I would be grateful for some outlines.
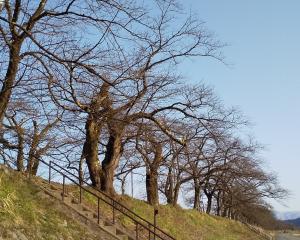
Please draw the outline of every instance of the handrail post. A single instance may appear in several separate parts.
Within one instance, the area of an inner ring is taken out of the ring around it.
[[[157,221],[158,209],[154,208],[154,240],[156,239],[156,231]]]
[[[52,161],[50,161],[49,164],[49,169],[48,173],[49,171],[48,182],[50,185],[51,181],[51,165]]]
[[[98,225],[100,222],[100,199],[98,196],[98,208],[97,219]]]
[[[65,175],[63,175],[63,186],[62,197],[62,201],[64,201],[65,189]]]
[[[148,240],[151,240],[151,226],[149,222],[148,224],[149,234],[148,238],[150,239]]]
[[[115,224],[115,202],[113,199],[113,205],[112,203],[113,207],[112,205],[113,209],[113,224]]]

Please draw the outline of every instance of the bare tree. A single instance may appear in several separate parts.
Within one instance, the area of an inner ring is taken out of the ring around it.
[[[141,119],[147,119],[153,122],[168,136],[179,141],[165,125],[156,117],[164,112],[174,111],[183,114],[188,112],[189,102],[162,106],[153,110],[154,100],[162,101],[171,95],[176,96],[172,85],[176,83],[176,74],[171,74],[170,70],[174,67],[181,58],[195,56],[211,56],[219,59],[218,51],[220,44],[214,41],[210,35],[202,29],[200,24],[191,17],[187,18],[185,22],[176,29],[172,29],[170,23],[175,20],[174,12],[177,7],[170,1],[156,2],[159,10],[159,17],[153,16],[151,11],[145,11],[144,17],[137,19],[127,14],[126,17],[130,23],[125,26],[113,20],[106,29],[110,31],[99,31],[102,42],[82,57],[86,62],[65,65],[63,69],[59,69],[58,74],[53,73],[53,77],[49,87],[50,92],[57,105],[69,111],[78,111],[87,114],[86,129],[86,138],[82,156],[85,158],[90,171],[91,179],[94,185],[99,187],[101,182],[101,189],[113,194],[113,182],[114,172],[118,165],[121,155],[121,143],[128,127]],[[109,134],[106,146],[106,153],[101,167],[99,162],[97,141],[101,136],[102,128],[107,128]]]

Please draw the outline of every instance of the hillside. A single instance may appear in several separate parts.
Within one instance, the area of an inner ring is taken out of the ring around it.
[[[0,170],[0,239],[23,239],[21,240],[31,239],[99,239],[99,234],[97,235],[92,229],[88,228],[78,220],[72,220],[72,214],[68,210],[61,206],[61,202],[56,200],[51,199],[47,196],[35,185],[21,174],[1,169]],[[158,225],[165,229],[179,240],[184,239],[197,240],[201,239],[210,240],[236,240],[241,239],[245,240],[258,239],[260,238],[241,223],[221,218],[211,216],[192,210],[184,210],[179,207],[175,208],[170,206],[159,206]],[[130,198],[125,196],[120,198],[123,203],[147,219],[151,219],[154,209],[142,201]],[[130,223],[119,215],[120,222],[130,228]],[[86,197],[85,200],[92,206],[94,201]]]
[[[297,219],[291,219],[284,221],[287,223],[297,227],[300,228],[300,218],[295,218]]]
[[[256,240],[261,239],[241,223],[219,217],[212,216],[195,210],[188,210],[177,207],[175,208],[168,205],[162,205],[158,207],[159,212],[158,219],[158,225],[168,232],[178,240],[186,240],[184,239],[197,240],[201,239],[210,240],[233,240],[238,239],[249,240],[251,239]],[[149,219],[153,219],[153,208],[143,201],[125,196],[121,198],[123,202],[137,213],[145,218]]]
[[[0,165],[0,239],[41,240],[39,239],[80,240],[84,239],[89,240],[94,240],[99,239],[100,235],[92,229],[86,226],[79,221],[75,221],[76,218],[57,200],[51,199],[47,196],[36,186],[32,184],[29,180],[19,173],[9,171]]]

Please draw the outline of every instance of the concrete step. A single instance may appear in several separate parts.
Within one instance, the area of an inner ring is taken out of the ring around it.
[[[129,240],[129,237],[127,235],[121,234],[122,235],[117,234],[117,237],[122,240]]]
[[[119,239],[124,240],[129,240],[129,237],[123,232],[117,229],[116,233]]]
[[[104,223],[104,228],[108,231],[114,235],[117,235],[116,231],[117,231],[115,226],[109,225],[105,225]]]

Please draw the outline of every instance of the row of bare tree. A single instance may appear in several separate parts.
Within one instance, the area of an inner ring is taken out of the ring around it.
[[[203,84],[188,84],[180,73],[180,63],[188,58],[209,57],[222,61],[221,44],[205,28],[202,22],[191,15],[187,15],[175,0],[154,0],[143,3],[132,0],[41,0],[37,1],[23,0],[4,0],[0,9],[0,129],[1,159],[15,163],[18,170],[36,174],[39,167],[39,159],[54,160],[60,164],[76,171],[81,180],[87,178],[95,187],[115,196],[114,180],[119,180],[124,194],[127,176],[134,170],[144,171],[147,200],[152,205],[158,204],[159,196],[163,195],[168,203],[177,205],[181,189],[189,190],[194,208],[200,210],[205,206],[208,213],[237,218],[246,218],[250,208],[266,205],[265,198],[283,198],[287,192],[278,186],[276,177],[264,171],[257,155],[260,146],[240,133],[248,123],[237,110],[224,107],[211,89]]]

